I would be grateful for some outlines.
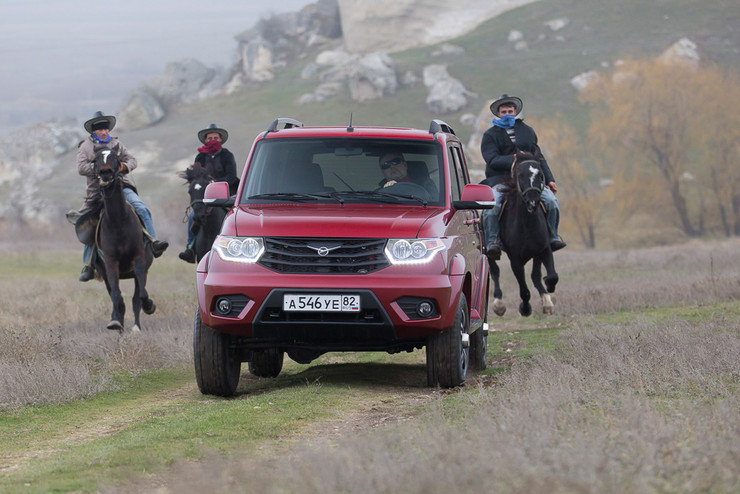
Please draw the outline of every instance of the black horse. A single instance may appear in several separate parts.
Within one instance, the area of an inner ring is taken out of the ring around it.
[[[184,171],[179,173],[179,176],[187,181],[190,200],[190,208],[193,212],[193,224],[191,228],[194,233],[194,242],[193,249],[198,263],[210,250],[215,239],[219,233],[224,218],[226,214],[226,210],[220,207],[207,206],[203,201],[206,186],[213,181],[206,169],[196,162]]]
[[[529,259],[533,261],[531,279],[541,298],[543,306],[543,313],[552,315],[554,306],[550,294],[554,292],[558,279],[549,240],[550,236],[544,208],[540,201],[541,194],[544,188],[544,176],[539,163],[532,154],[520,152],[515,155],[510,182],[506,182],[505,202],[500,218],[501,238],[519,287],[521,302],[518,310],[522,316],[530,316],[532,311],[525,273],[525,266]],[[506,308],[502,300],[502,293],[499,282],[500,271],[496,262],[491,262],[491,271],[494,283],[494,312],[501,317],[505,312]],[[544,263],[547,275],[544,279],[547,291],[543,285],[541,268]]]
[[[153,260],[153,254],[150,242],[145,242],[141,221],[133,207],[126,201],[123,191],[122,175],[127,172],[120,161],[117,146],[112,149],[102,147],[96,148],[95,167],[103,200],[103,209],[97,235],[97,249],[102,255],[95,254],[93,263],[96,270],[103,278],[113,306],[111,320],[107,325],[107,329],[123,331],[125,307],[120,287],[120,279],[134,279],[135,287],[132,301],[135,323],[131,331],[140,332],[140,311],[142,307],[146,314],[153,314],[157,305],[149,298],[146,288],[148,270]]]

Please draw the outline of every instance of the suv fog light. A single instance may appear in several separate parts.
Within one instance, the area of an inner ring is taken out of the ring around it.
[[[216,303],[216,307],[219,313],[223,314],[227,314],[231,311],[232,307],[231,301],[227,298],[220,298]]]
[[[425,300],[421,302],[417,305],[417,313],[421,316],[425,318],[430,317],[434,310],[434,306],[430,302]]]

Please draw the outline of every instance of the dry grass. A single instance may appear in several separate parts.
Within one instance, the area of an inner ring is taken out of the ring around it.
[[[557,313],[547,324],[562,322],[571,328],[559,333],[555,348],[518,363],[477,389],[469,389],[447,401],[442,393],[429,412],[420,418],[336,441],[314,441],[276,460],[208,461],[174,467],[163,492],[235,491],[276,492],[602,492],[737,492],[740,488],[737,466],[740,462],[740,318],[736,301],[740,298],[740,241],[731,241],[615,252],[568,251],[558,255],[560,278]],[[173,365],[191,365],[190,332],[194,302],[192,267],[161,259],[151,285],[159,307],[157,315],[145,319],[145,330],[139,335],[114,336],[102,329],[110,309],[99,285],[78,283],[71,266],[21,284],[7,276],[0,279],[0,392],[5,410],[30,404],[67,401],[115,386],[116,372],[136,372]],[[624,313],[665,306],[683,307],[687,316],[667,319],[663,314],[626,317]],[[704,312],[705,317],[691,317],[700,307],[723,301],[730,303]],[[517,298],[512,281],[504,279],[510,304]],[[514,309],[505,318],[518,320]]]
[[[555,353],[541,354],[501,375],[496,385],[467,393],[463,405],[446,406],[442,400],[422,419],[347,438],[339,442],[319,441],[306,446],[290,456],[268,461],[249,460],[227,462],[217,459],[175,468],[165,492],[237,492],[247,485],[250,491],[271,493],[382,492],[427,493],[457,492],[588,493],[658,492],[737,492],[740,487],[737,465],[740,458],[740,359],[740,322],[718,318],[698,324],[678,320],[656,325],[641,321],[621,327],[588,322],[561,334]]]
[[[740,238],[718,242],[703,242],[695,241],[682,245],[656,247],[631,250],[606,251],[564,250],[555,254],[556,268],[561,278],[556,288],[556,315],[565,317],[639,310],[652,307],[699,305],[740,299]],[[502,256],[502,287],[507,308],[506,319],[518,319],[518,286],[506,259]],[[535,313],[541,309],[536,292],[530,282],[530,290],[533,294],[532,302]],[[489,321],[495,323],[498,316],[490,316]]]
[[[122,335],[104,329],[110,314],[110,302],[103,284],[98,282],[81,283],[77,281],[79,252],[75,249],[56,253],[62,261],[61,266],[48,259],[50,251],[40,253],[31,249],[15,248],[6,244],[0,250],[9,267],[0,279],[0,403],[0,411],[14,410],[23,406],[65,402],[116,388],[115,377],[118,373],[135,373],[176,365],[190,365],[192,357],[191,340],[192,321],[195,305],[193,266],[178,266],[174,260],[160,259],[151,272],[149,282],[150,293],[158,305],[157,311],[153,316],[142,315],[142,333],[135,335],[127,332]],[[133,283],[126,280],[123,287],[127,305],[126,324],[129,329],[133,321],[129,305]]]

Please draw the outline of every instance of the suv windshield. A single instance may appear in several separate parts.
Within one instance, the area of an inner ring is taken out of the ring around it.
[[[259,141],[249,167],[240,203],[305,202],[397,203],[423,205],[443,205],[441,193],[444,189],[442,178],[442,147],[438,142],[412,140],[365,138],[276,138]]]

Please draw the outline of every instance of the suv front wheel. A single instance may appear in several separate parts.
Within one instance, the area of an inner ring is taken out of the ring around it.
[[[462,385],[465,380],[469,363],[469,345],[463,342],[468,340],[469,328],[468,307],[465,295],[461,293],[453,326],[438,334],[429,337],[426,346],[427,380],[429,386],[438,386],[447,388]]]
[[[199,309],[197,310],[194,323],[193,344],[195,374],[200,393],[226,397],[234,394],[240,377],[241,361],[237,356],[231,344],[232,335],[220,333],[202,322]]]

